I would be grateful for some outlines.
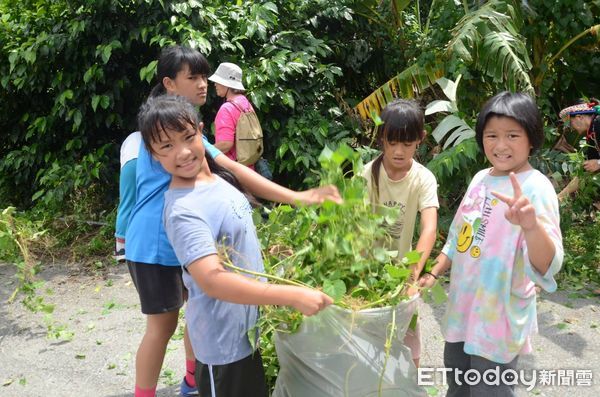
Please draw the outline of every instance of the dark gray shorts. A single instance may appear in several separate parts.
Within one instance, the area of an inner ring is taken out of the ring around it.
[[[178,310],[184,305],[184,297],[186,292],[182,278],[182,270],[180,266],[168,266],[127,261],[129,271],[140,298],[141,308],[142,313],[147,314],[159,314]]]
[[[470,385],[464,376],[465,372],[472,370],[476,371],[483,376],[487,370],[492,370],[498,367],[499,373],[509,370],[515,370],[518,360],[518,356],[513,359],[510,363],[503,364],[494,362],[480,356],[468,354],[464,352],[464,342],[455,342],[457,343],[446,342],[444,350],[444,367],[454,369],[447,374],[448,390],[445,397],[516,397],[514,386],[504,384],[500,381],[497,385],[492,382],[487,382],[481,381],[476,384]],[[463,375],[456,378],[454,373],[457,369]]]
[[[238,361],[224,365],[208,365],[196,360],[196,367],[195,378],[197,386],[201,396],[210,396],[215,395],[219,397],[267,397],[267,391],[264,370],[261,356],[258,349],[254,353]]]

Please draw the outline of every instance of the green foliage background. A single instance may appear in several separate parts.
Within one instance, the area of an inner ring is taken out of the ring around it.
[[[1,0],[0,5],[0,83],[0,124],[4,137],[0,150],[0,196],[3,202],[25,207],[41,203],[45,208],[63,210],[78,190],[96,189],[93,199],[103,208],[113,206],[117,198],[118,150],[120,143],[135,127],[135,113],[153,85],[157,57],[162,46],[178,43],[194,46],[207,55],[213,67],[223,61],[237,62],[245,71],[245,84],[251,88],[250,97],[258,109],[267,137],[268,154],[281,178],[296,188],[301,186],[324,145],[338,142],[358,133],[344,114],[336,97],[344,91],[344,73],[351,69],[360,71],[360,60],[347,48],[355,42],[382,52],[393,44],[378,43],[371,31],[380,29],[356,18],[349,1],[294,1],[256,2],[188,1],[179,2],[145,1],[23,1]],[[209,123],[221,103],[213,96],[202,111]],[[368,92],[369,82],[355,79],[350,82],[355,96]]]
[[[454,29],[472,29],[479,21],[466,19],[488,6],[500,11],[514,10],[523,21],[521,33],[532,55],[531,77],[543,109],[553,121],[558,108],[583,95],[592,95],[600,89],[594,71],[600,68],[597,37],[591,35],[564,51],[559,61],[547,66],[546,62],[568,40],[599,21],[599,3],[576,0],[541,2],[489,1],[479,6],[463,1],[464,9],[451,2],[389,2],[341,0],[241,1],[183,1],[167,2],[151,0],[37,1],[0,0],[0,125],[4,138],[0,148],[0,201],[23,208],[33,205],[58,212],[79,211],[74,201],[86,200],[94,208],[111,209],[117,201],[118,149],[121,141],[135,128],[135,114],[154,82],[157,55],[162,47],[176,42],[194,46],[207,55],[213,67],[226,60],[242,65],[250,97],[258,109],[267,137],[267,154],[280,181],[297,189],[312,184],[319,154],[326,144],[334,148],[343,141],[355,145],[369,142],[365,129],[349,116],[350,108],[397,72],[412,64],[425,65],[445,54]],[[458,95],[462,116],[472,120],[484,99],[505,87],[505,82],[488,76],[479,59],[468,59],[458,51],[444,60],[448,76],[464,75]],[[482,160],[468,143],[461,149],[445,154],[447,167],[433,165],[443,190],[456,174],[470,176]],[[211,122],[221,101],[213,93],[202,111],[207,123]],[[440,95],[433,89],[422,93],[423,103]],[[428,162],[432,155],[424,151],[422,161]]]
[[[578,156],[566,156],[551,149],[563,129],[556,117],[559,110],[581,96],[600,96],[600,51],[598,30],[589,29],[600,24],[600,1],[567,0],[522,2],[514,0],[465,1],[290,0],[252,1],[192,0],[167,2],[159,0],[0,0],[0,209],[11,205],[40,212],[44,218],[70,216],[107,222],[111,229],[118,197],[119,145],[134,128],[136,111],[154,84],[157,57],[162,47],[176,43],[191,45],[206,54],[213,68],[224,60],[238,63],[244,69],[244,79],[266,134],[266,158],[272,163],[277,181],[298,190],[315,184],[319,167],[318,156],[326,145],[333,150],[344,142],[360,150],[368,159],[374,152],[361,145],[372,145],[371,124],[353,116],[352,108],[402,70],[414,80],[403,87],[413,89],[422,105],[444,96],[439,88],[427,81],[427,74],[436,68],[451,80],[462,76],[457,95],[457,115],[472,127],[480,105],[498,91],[513,87],[531,87],[545,116],[547,144],[532,162],[557,182],[557,189],[569,176],[582,174]],[[487,164],[471,138],[445,150],[429,135],[417,155],[438,177],[442,215],[451,215],[472,175]],[[592,180],[575,201],[577,210],[591,203],[599,185]],[[200,111],[209,126],[221,102],[211,90],[208,102]],[[427,130],[433,130],[442,117],[427,116]],[[93,252],[108,249],[102,238],[94,242]],[[512,63],[505,68],[493,67],[498,58]],[[578,136],[566,131],[567,140],[576,147]],[[508,31],[515,45],[501,47]],[[440,229],[444,232],[446,217],[442,216]],[[70,237],[81,228],[71,228]],[[104,229],[103,237],[113,234]]]

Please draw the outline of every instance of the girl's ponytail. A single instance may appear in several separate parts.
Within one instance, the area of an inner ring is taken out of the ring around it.
[[[151,90],[149,97],[156,97],[167,93],[166,89],[163,84],[163,80],[166,76],[171,79],[175,79],[178,73],[187,66],[192,75],[208,75],[210,72],[210,67],[207,60],[198,50],[179,45],[172,45],[162,49],[156,66],[157,72],[156,78],[158,83]]]
[[[372,194],[370,198],[373,205],[378,205],[379,199],[379,178],[383,160],[383,152],[373,162],[371,170],[371,174]]]
[[[159,82],[152,88],[150,92],[149,97],[157,97],[166,94],[166,89],[162,83],[163,82]]]
[[[248,200],[253,204],[257,204],[255,199],[246,191],[239,181],[236,176],[227,169],[219,165],[211,155],[208,151],[205,151],[205,158],[210,169],[212,173],[217,175],[227,182],[233,186],[242,193],[247,196]]]

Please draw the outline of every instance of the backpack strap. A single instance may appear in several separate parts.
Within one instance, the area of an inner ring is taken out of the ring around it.
[[[233,104],[241,113],[245,113],[253,111],[249,108],[245,110],[243,109],[242,108],[242,107],[234,101],[232,100],[227,100],[226,102]]]

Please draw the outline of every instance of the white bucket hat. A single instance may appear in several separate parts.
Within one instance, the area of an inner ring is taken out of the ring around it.
[[[214,74],[209,77],[208,76],[208,80],[222,85],[231,88],[246,91],[241,81],[242,77],[242,69],[235,64],[226,62],[220,64]]]

